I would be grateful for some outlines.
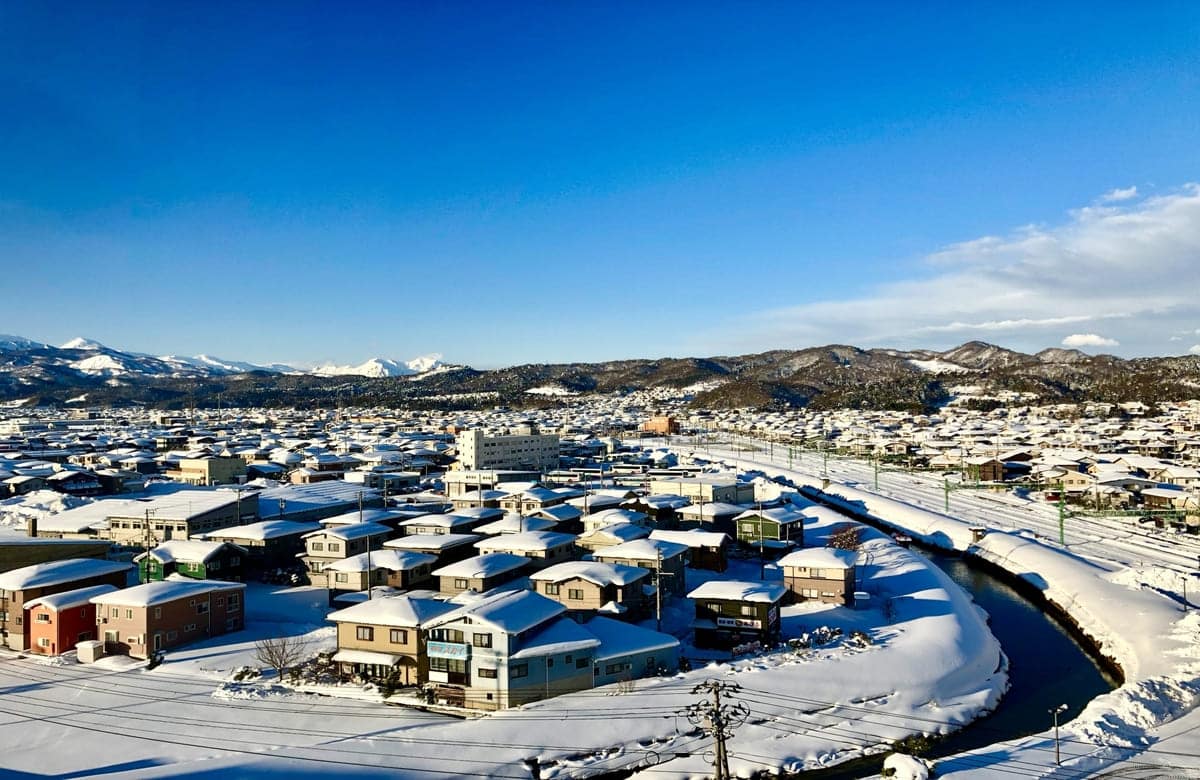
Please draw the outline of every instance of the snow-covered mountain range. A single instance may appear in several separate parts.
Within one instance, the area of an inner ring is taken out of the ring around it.
[[[0,373],[23,375],[31,379],[47,380],[56,376],[66,378],[72,373],[90,377],[122,378],[153,377],[216,377],[259,371],[277,374],[354,375],[374,378],[419,375],[443,367],[442,355],[434,353],[403,361],[374,357],[361,364],[344,366],[331,364],[309,367],[275,363],[263,365],[205,355],[187,356],[171,355],[157,356],[114,349],[93,339],[76,337],[57,347],[20,336],[0,334]]]

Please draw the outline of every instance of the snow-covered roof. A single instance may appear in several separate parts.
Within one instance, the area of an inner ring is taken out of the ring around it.
[[[598,616],[588,621],[584,626],[590,633],[600,640],[600,646],[595,657],[596,662],[627,655],[649,653],[657,650],[679,648],[680,642],[675,637],[626,622]]]
[[[728,542],[728,536],[721,532],[704,531],[697,529],[683,531],[661,530],[655,530],[650,533],[650,539],[667,541],[685,545],[690,548],[707,547],[720,547]]]
[[[368,561],[370,570],[407,571],[421,565],[432,564],[437,561],[437,556],[408,550],[384,549],[363,553],[335,561],[326,566],[324,570],[339,572],[362,572],[368,570]]]
[[[519,648],[509,656],[513,660],[518,661],[529,658],[580,651],[601,646],[600,640],[585,628],[567,617],[561,617],[545,626],[519,644]]]
[[[657,560],[660,554],[665,560],[685,552],[689,549],[686,545],[668,541],[649,538],[643,538],[630,541],[603,549],[594,554],[598,559],[609,558],[619,558],[650,561]]]
[[[858,557],[856,551],[825,547],[815,547],[795,551],[778,560],[778,566],[826,569],[848,569],[854,567]]]
[[[516,570],[528,564],[529,559],[521,556],[501,552],[476,556],[444,566],[432,572],[433,576],[464,578],[486,578]]]
[[[452,514],[458,516],[478,520],[484,519],[489,520],[498,519],[504,515],[505,510],[495,507],[469,507],[455,510]]]
[[[306,534],[303,538],[307,538],[319,536],[328,536],[344,540],[357,539],[372,536],[392,533],[392,529],[387,526],[376,523],[365,522],[328,528]]]
[[[422,527],[452,529],[460,527],[469,527],[478,522],[478,518],[470,517],[457,513],[453,514],[424,514],[405,520],[399,524],[401,528]]]
[[[105,584],[76,589],[45,596],[26,602],[23,606],[28,609],[38,606],[44,607],[53,611],[58,611],[86,605],[94,597],[117,590],[116,586]]]
[[[134,607],[143,607],[206,594],[218,590],[239,590],[247,587],[242,583],[207,580],[179,579],[170,579],[162,581],[155,581],[100,595],[91,599],[93,604]]]
[[[735,521],[751,518],[757,518],[761,516],[764,520],[770,520],[782,525],[801,523],[807,518],[803,512],[789,505],[766,509],[756,509],[743,512],[735,517]]]
[[[513,551],[542,551],[575,543],[576,536],[569,534],[544,531],[528,531],[523,533],[505,534],[496,537],[485,539],[475,544],[476,548],[485,553]]]
[[[163,563],[169,563],[178,561],[189,562],[207,562],[227,547],[237,547],[224,542],[193,540],[171,540],[160,544],[147,554],[151,557]],[[143,556],[139,556],[136,560],[140,560]]]
[[[539,509],[533,516],[545,516],[559,522],[574,520],[582,517],[582,509],[565,503]]]
[[[707,502],[700,504],[694,504],[677,509],[678,513],[686,517],[712,517],[738,514],[745,511],[745,507],[723,502]]]
[[[264,541],[285,536],[299,534],[305,534],[321,529],[321,524],[314,522],[300,522],[284,520],[265,520],[243,526],[232,527],[195,535],[199,538],[224,538],[251,541]]]
[[[453,610],[455,606],[444,601],[399,595],[365,601],[329,614],[326,618],[333,622],[353,622],[385,626],[412,627],[420,626],[427,621]]]
[[[648,577],[650,573],[648,569],[620,564],[614,564],[597,561],[568,561],[548,567],[543,570],[530,575],[529,579],[534,581],[560,582],[578,578],[600,586],[614,584],[623,587]]]
[[[443,625],[464,617],[484,622],[509,634],[516,634],[527,630],[559,615],[566,611],[566,607],[558,602],[528,590],[512,590],[484,596],[432,621],[430,625]]]
[[[787,591],[784,585],[776,582],[720,580],[715,580],[704,583],[687,594],[689,599],[711,599],[769,603],[779,601]]]
[[[551,520],[536,516],[526,517],[511,512],[499,520],[479,526],[475,529],[480,533],[489,535],[521,533],[531,531],[541,531],[559,524],[557,520]]]
[[[396,512],[378,508],[364,508],[360,513],[357,509],[320,520],[321,526],[336,526],[357,524],[361,522],[367,522],[382,523],[383,521],[399,519],[401,515]]]
[[[621,542],[644,538],[649,536],[650,531],[644,527],[627,523],[618,523],[598,528],[579,537],[582,540],[589,540],[595,538],[609,538]]]
[[[407,549],[421,551],[440,551],[458,546],[472,543],[482,538],[479,534],[415,534],[387,541],[382,545],[386,548],[399,549]]]
[[[0,590],[13,591],[52,586],[86,578],[106,575],[131,569],[132,565],[124,562],[92,559],[67,559],[36,564],[16,569],[0,574]]]

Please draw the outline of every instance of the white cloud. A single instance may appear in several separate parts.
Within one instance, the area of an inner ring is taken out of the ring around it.
[[[1066,337],[1061,342],[1063,346],[1072,348],[1089,347],[1114,347],[1119,346],[1119,341],[1093,333],[1086,334],[1073,334]]]
[[[1196,344],[1191,347],[1188,352],[1193,355],[1200,355],[1200,344]]]
[[[1105,203],[1119,202],[1129,200],[1137,197],[1138,191],[1136,186],[1131,186],[1127,188],[1116,188],[1106,193],[1100,198],[1100,202]]]
[[[1175,192],[1118,205],[1071,210],[1060,225],[1020,228],[1005,236],[989,236],[948,246],[926,257],[925,277],[880,285],[859,298],[816,301],[748,315],[733,327],[707,334],[705,346],[732,350],[848,343],[864,346],[945,347],[984,335],[1008,346],[1035,351],[1060,339],[1064,324],[1087,336],[1097,325],[1128,354],[1161,354],[1165,342],[1155,334],[1193,331],[1200,316],[1200,304],[1193,292],[1200,288],[1200,185],[1190,184]]]

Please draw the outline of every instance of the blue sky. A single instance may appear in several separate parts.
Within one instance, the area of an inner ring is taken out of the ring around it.
[[[943,348],[975,337],[1027,350],[1068,343],[1130,355],[1200,351],[1200,194],[1189,184],[1200,179],[1200,7],[1193,3],[1081,4],[549,3],[5,4],[0,16],[0,330],[54,343],[81,334],[124,349],[260,361],[349,362],[432,352],[483,367],[525,362],[736,353],[828,343]]]

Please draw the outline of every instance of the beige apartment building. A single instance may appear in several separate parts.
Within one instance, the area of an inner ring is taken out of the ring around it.
[[[506,435],[490,436],[478,429],[464,431],[456,437],[458,456],[458,468],[469,470],[504,469],[523,469],[544,472],[557,468],[559,457],[559,438],[557,434],[541,434],[535,425],[523,425],[516,428],[513,433]]]

